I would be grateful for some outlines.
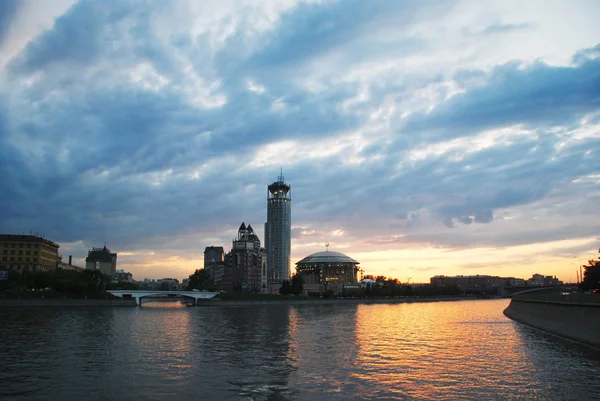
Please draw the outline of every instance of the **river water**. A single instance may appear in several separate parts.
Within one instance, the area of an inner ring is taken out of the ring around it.
[[[541,399],[587,400],[600,397],[600,353],[529,328],[506,318],[502,313],[509,300],[469,301],[401,304],[351,305],[277,305],[183,308],[174,303],[146,304],[141,308],[33,309],[3,308],[0,312],[0,400],[330,400],[463,399],[484,400]]]

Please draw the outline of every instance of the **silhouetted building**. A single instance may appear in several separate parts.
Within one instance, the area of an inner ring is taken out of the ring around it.
[[[291,228],[291,186],[285,183],[283,175],[279,175],[278,181],[274,182],[268,186],[267,197],[267,221],[265,224],[265,246],[267,254],[267,272],[269,281],[278,282],[290,279]]]
[[[503,289],[513,287],[555,285],[562,285],[561,281],[551,276],[543,276],[538,274],[534,274],[531,279],[527,280],[511,277],[505,277],[482,275],[478,275],[464,276],[460,275],[456,276],[449,276],[439,275],[430,278],[430,284],[442,287],[453,286],[457,287],[463,292],[473,292],[503,293]]]
[[[430,284],[442,287],[455,286],[462,290],[483,289],[490,289],[499,287],[505,285],[505,279],[497,276],[479,275],[475,275],[465,276],[461,275],[455,276],[440,276],[435,276],[430,278]]]
[[[58,253],[59,245],[47,239],[34,235],[22,235],[0,234],[0,270],[9,270],[21,272],[44,271],[51,271],[56,269],[58,262]]]
[[[72,255],[69,255],[68,260],[68,262],[63,262],[61,257],[59,255],[59,261],[57,267],[64,270],[77,271],[82,271],[85,269],[82,267],[80,267],[72,264]]]
[[[163,279],[158,279],[154,284],[154,288],[163,291],[173,290],[177,290],[179,286],[179,280],[175,278],[161,278]]]
[[[237,238],[233,240],[231,251],[225,257],[225,262],[222,269],[218,266],[214,273],[214,283],[218,288],[226,291],[257,292],[266,292],[266,276],[267,272],[266,265],[263,260],[265,252],[258,237],[255,233],[251,225],[246,226],[243,222],[239,228]]]
[[[88,256],[86,259],[86,269],[96,270],[100,270],[102,274],[114,277],[116,273],[117,253],[113,253],[105,246],[102,248],[94,248],[88,251]]]
[[[130,272],[126,272],[123,270],[116,270],[114,281],[121,282],[127,282],[131,283],[133,282],[133,278],[131,273]]]
[[[344,285],[357,284],[357,274],[359,270],[359,262],[341,253],[327,250],[309,255],[296,263],[296,270],[303,280],[303,289],[304,293],[321,293],[330,289],[335,294],[342,293]]]
[[[219,273],[222,268],[224,264],[225,256],[224,250],[222,246],[210,246],[205,248],[204,255],[204,268],[208,274],[211,282],[215,282],[215,272]]]
[[[533,274],[531,278],[525,281],[526,285],[531,286],[546,286],[563,285],[563,282],[552,276],[545,276],[535,273],[537,274]]]

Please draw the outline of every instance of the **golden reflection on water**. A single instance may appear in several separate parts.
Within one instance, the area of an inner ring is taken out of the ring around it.
[[[135,312],[140,315],[138,319],[138,325],[133,333],[134,339],[132,343],[137,349],[141,357],[150,361],[158,360],[163,361],[153,368],[159,370],[163,379],[174,381],[180,380],[188,370],[193,367],[188,358],[193,345],[191,335],[191,317],[183,304],[177,301],[146,301]],[[145,366],[136,367],[137,373],[144,373]],[[166,313],[165,309],[169,309],[173,311]]]
[[[600,393],[598,380],[600,356],[511,321],[502,314],[509,300],[362,305],[355,304],[253,305],[237,307],[170,308],[177,305],[160,303],[160,307],[67,309],[52,308],[0,310],[0,354],[3,358],[0,373],[0,399],[21,399],[29,396],[44,399],[173,400],[330,400],[547,399],[591,399]]]
[[[381,387],[383,392],[418,398],[439,398],[450,397],[455,391],[457,385],[474,388],[503,387],[502,373],[493,373],[485,369],[498,358],[511,358],[522,353],[518,352],[522,346],[513,334],[514,328],[501,312],[507,305],[508,301],[478,303],[476,308],[465,308],[465,302],[446,302],[388,305],[360,305],[357,312],[356,340],[359,346],[357,363],[361,368],[352,374],[357,378]],[[515,357],[507,362],[511,369],[521,369],[523,360]],[[527,385],[525,380],[517,385]]]

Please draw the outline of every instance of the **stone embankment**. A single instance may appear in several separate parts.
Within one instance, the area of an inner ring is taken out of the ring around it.
[[[555,294],[541,294],[527,295],[514,295],[508,307],[504,310],[504,314],[511,319],[538,329],[600,349],[600,294],[571,294],[567,295]]]

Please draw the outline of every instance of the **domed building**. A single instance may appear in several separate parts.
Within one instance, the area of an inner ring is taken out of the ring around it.
[[[330,289],[335,294],[342,293],[344,285],[353,284],[357,284],[357,274],[360,269],[359,262],[344,254],[327,250],[309,255],[296,263],[296,271],[303,279],[303,285],[304,293],[321,293]]]

